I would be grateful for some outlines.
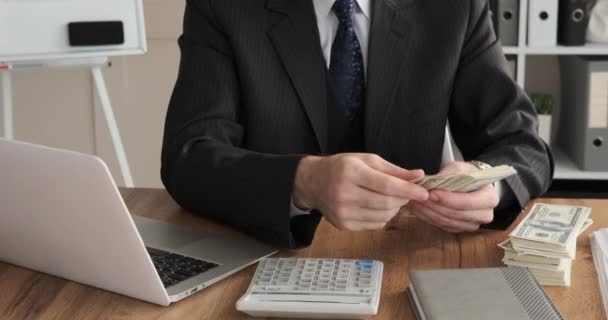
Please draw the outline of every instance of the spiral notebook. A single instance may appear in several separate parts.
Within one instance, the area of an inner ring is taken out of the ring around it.
[[[407,294],[418,320],[441,320],[445,319],[454,320],[486,319],[501,320],[517,320],[522,319],[542,320],[563,319],[563,317],[540,285],[526,268],[512,267],[501,268],[467,269],[425,270],[410,270],[411,285],[407,289]]]

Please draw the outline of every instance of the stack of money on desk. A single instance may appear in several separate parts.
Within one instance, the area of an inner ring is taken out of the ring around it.
[[[594,222],[589,218],[592,208],[568,206],[552,205],[539,203],[534,205],[530,213],[509,236],[509,240],[498,245],[506,251],[502,261],[507,265],[512,266],[527,267],[542,285],[570,286],[572,262],[575,258],[576,250],[576,242],[579,235]]]
[[[608,315],[608,229],[604,228],[594,232],[590,237],[590,243],[593,259],[598,276],[599,285],[603,303],[605,314]]]

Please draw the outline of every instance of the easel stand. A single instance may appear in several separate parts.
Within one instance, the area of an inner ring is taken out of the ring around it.
[[[14,139],[13,112],[12,85],[11,76],[11,72],[24,69],[30,69],[50,67],[67,67],[86,66],[90,68],[96,90],[111,138],[125,186],[134,188],[134,184],[123,143],[120,134],[114,114],[102,71],[102,67],[108,63],[108,58],[94,58],[92,59],[70,60],[62,60],[47,62],[20,62],[5,66],[5,69],[0,69],[2,76],[3,110],[4,120],[4,137],[10,140]]]
[[[11,75],[8,70],[4,70],[1,72],[2,76],[3,107],[3,119],[4,137],[9,140],[14,140],[13,127],[13,119],[12,96],[12,86]]]

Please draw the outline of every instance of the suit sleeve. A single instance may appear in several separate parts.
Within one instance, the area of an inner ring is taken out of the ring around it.
[[[215,21],[209,1],[188,0],[184,20],[184,31],[179,40],[181,59],[178,77],[167,113],[163,143],[161,177],[166,188],[173,198],[186,210],[233,226],[257,238],[282,247],[295,248],[310,245],[320,216],[315,214],[290,218],[291,197],[296,170],[302,155],[274,155],[253,152],[242,148],[245,130],[239,121],[243,109],[233,53],[227,37]]]
[[[456,75],[449,118],[455,141],[460,148],[466,160],[478,160],[494,165],[508,164],[514,166],[519,175],[506,179],[504,196],[495,212],[495,219],[487,228],[507,228],[524,208],[530,199],[542,195],[550,186],[554,170],[553,161],[549,148],[539,137],[537,133],[538,122],[536,113],[532,103],[525,93],[507,73],[507,63],[500,44],[497,40],[493,29],[486,0],[469,0],[470,5],[468,26],[463,47],[458,71]]]

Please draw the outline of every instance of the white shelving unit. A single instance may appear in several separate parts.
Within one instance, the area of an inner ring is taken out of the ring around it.
[[[564,154],[561,150],[553,148],[553,152],[555,159],[556,170],[554,178],[562,180],[608,180],[608,172],[600,172],[582,171],[570,160],[568,156]]]
[[[526,75],[527,57],[535,55],[608,55],[608,44],[588,44],[584,46],[566,46],[536,47],[528,47],[527,42],[528,16],[528,8],[529,0],[520,0],[520,6],[519,11],[520,15],[519,20],[518,46],[513,46],[503,47],[504,54],[517,57],[516,81],[522,88],[526,89]],[[555,160],[555,179],[564,180],[604,180],[608,181],[608,172],[590,172],[581,170],[562,152],[559,149],[553,148]]]
[[[533,55],[608,55],[608,45],[592,44],[588,44],[584,46],[566,46],[544,47],[503,47],[503,51],[508,55],[522,55],[526,56]]]

